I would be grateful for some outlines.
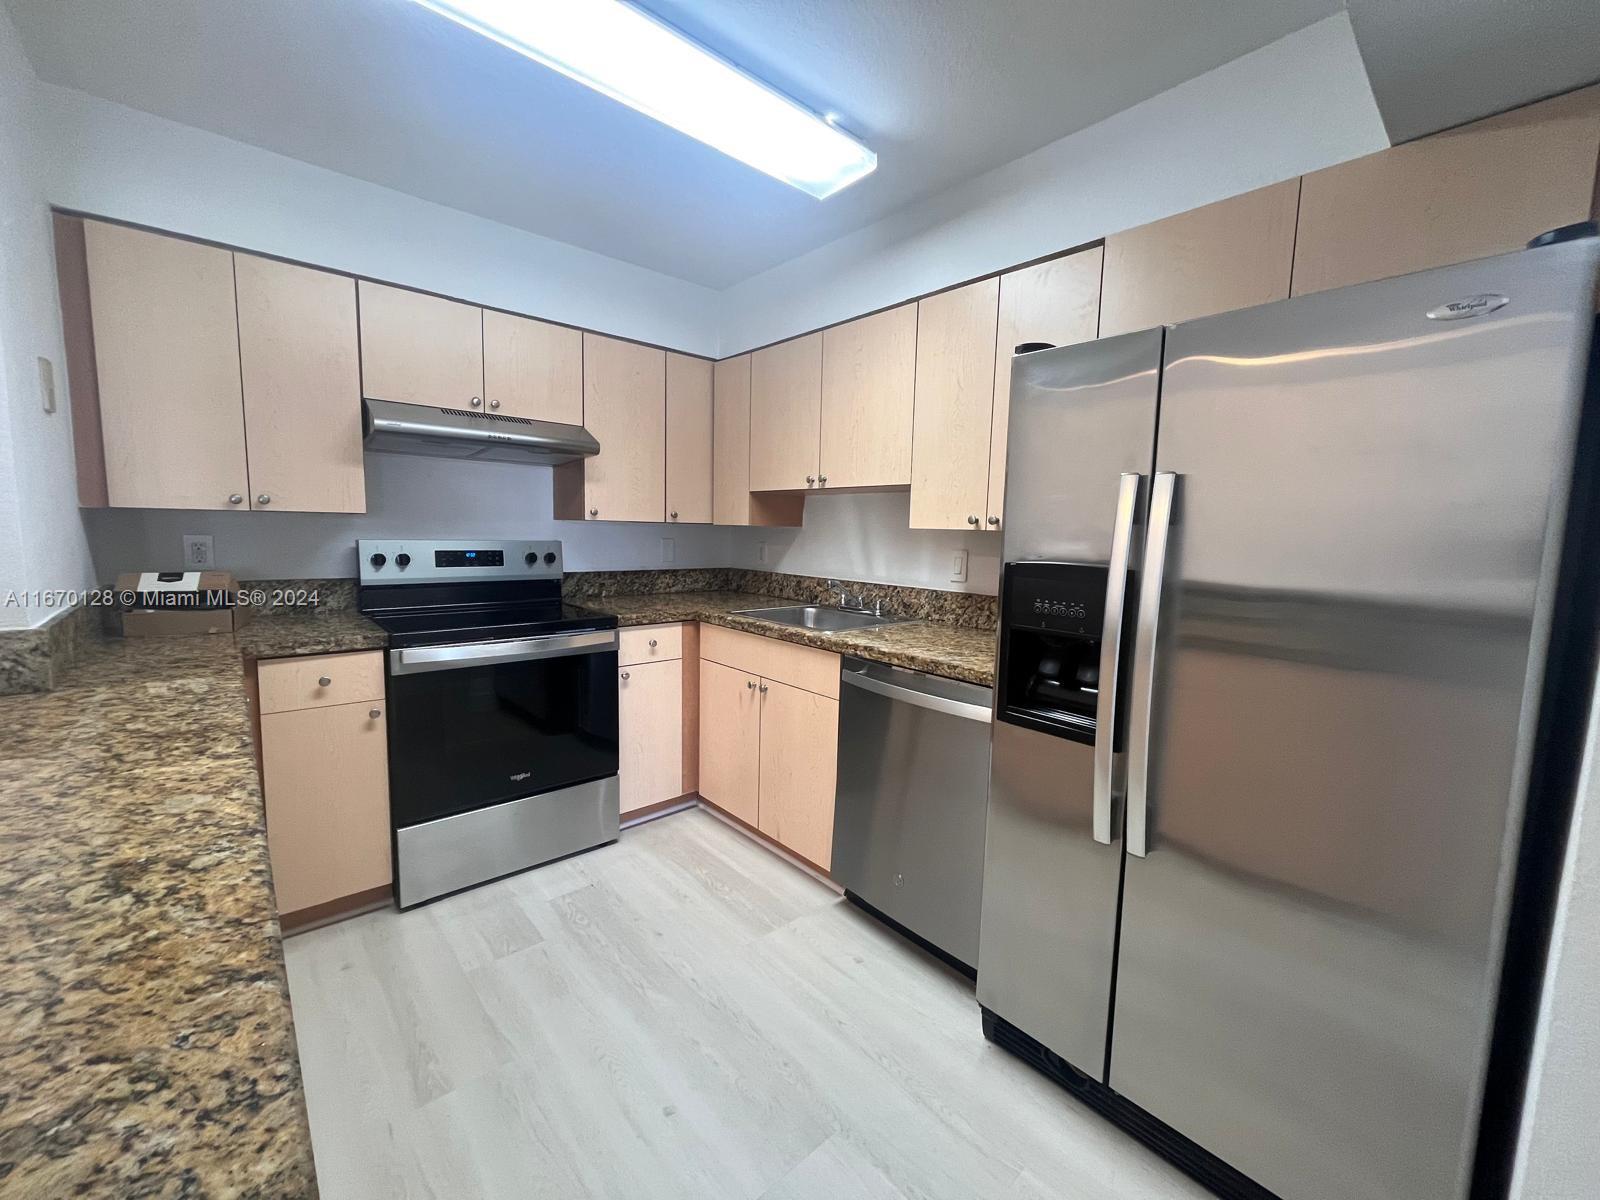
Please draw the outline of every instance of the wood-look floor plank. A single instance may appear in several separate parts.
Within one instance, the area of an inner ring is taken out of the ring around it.
[[[625,830],[619,843],[409,913],[381,912],[291,938],[285,946],[324,1200],[358,1197],[683,1197],[698,1200],[928,1200],[1066,1196],[1079,1200],[1197,1200],[1206,1194],[1027,1066],[983,1040],[972,984],[839,898],[837,893],[706,812],[692,810]]]

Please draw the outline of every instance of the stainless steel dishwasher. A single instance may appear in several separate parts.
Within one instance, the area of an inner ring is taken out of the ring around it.
[[[852,899],[881,915],[971,973],[977,967],[990,749],[991,689],[897,667],[847,657],[842,661],[837,793],[832,866],[834,876]]]

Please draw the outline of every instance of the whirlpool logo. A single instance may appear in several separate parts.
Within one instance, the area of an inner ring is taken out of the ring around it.
[[[1465,319],[1496,311],[1510,302],[1506,295],[1491,293],[1483,293],[1447,302],[1426,312],[1427,319],[1439,321]]]
[[[532,776],[530,771],[524,771],[519,773],[513,774],[509,777],[511,781],[520,782],[528,779]]]

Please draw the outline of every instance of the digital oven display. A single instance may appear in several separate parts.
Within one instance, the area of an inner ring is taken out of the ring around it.
[[[498,567],[504,565],[503,552],[499,550],[436,550],[434,556],[436,568],[464,567]]]

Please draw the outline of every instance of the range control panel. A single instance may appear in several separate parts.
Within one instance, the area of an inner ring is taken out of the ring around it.
[[[357,547],[360,584],[436,583],[454,581],[501,579],[561,579],[563,569],[560,541],[514,541],[490,539],[433,539],[419,540],[359,539]]]

